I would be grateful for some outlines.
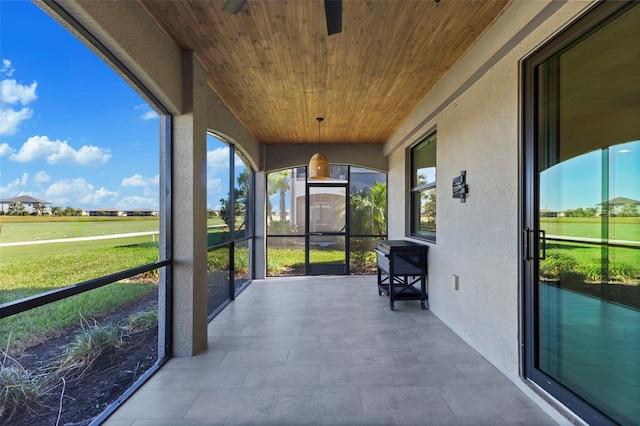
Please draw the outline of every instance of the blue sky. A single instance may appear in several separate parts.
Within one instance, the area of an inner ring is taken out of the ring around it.
[[[595,150],[560,163],[540,173],[540,208],[555,211],[562,211],[568,209],[595,207],[602,202],[602,150]],[[608,150],[609,164],[608,184],[609,198],[623,197],[640,200],[640,141],[634,141],[611,146]]]
[[[21,195],[30,195],[62,207],[131,209],[136,208],[158,208],[159,123],[157,114],[122,78],[81,42],[30,1],[1,1],[0,6],[0,200]],[[222,189],[228,181],[228,150],[218,143],[207,155],[211,165],[208,176],[210,208],[217,208],[220,200],[228,191]]]

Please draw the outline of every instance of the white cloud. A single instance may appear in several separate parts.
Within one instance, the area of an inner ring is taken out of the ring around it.
[[[135,110],[139,110],[143,111],[143,113],[140,117],[140,119],[145,120],[149,120],[158,118],[158,114],[153,110],[146,104],[135,105],[134,108]]]
[[[7,143],[3,143],[1,144],[0,145],[0,157],[12,154],[13,153],[15,153],[15,149],[11,148]]]
[[[96,207],[111,207],[111,204],[115,202],[119,192],[114,191],[110,191],[103,187],[96,190],[93,185],[82,178],[74,179],[63,179],[52,184],[45,192],[45,197],[55,204],[64,205],[71,205],[78,208],[78,204],[87,204]]]
[[[24,172],[21,178],[17,178],[10,182],[5,186],[0,186],[0,198],[8,198],[12,197],[16,195],[20,188],[24,187],[28,184],[29,180],[29,174]]]
[[[29,119],[33,114],[33,110],[29,108],[25,107],[18,111],[13,109],[9,108],[0,107],[0,135],[12,135],[16,133],[21,122]]]
[[[217,148],[212,151],[207,151],[207,168],[213,169],[217,171],[228,170],[229,166],[229,148]]]
[[[91,204],[96,206],[105,204],[105,202],[112,203],[118,195],[119,193],[115,191],[110,191],[103,187],[95,191],[89,192],[79,199],[79,202],[85,204]]]
[[[132,196],[128,197],[125,197],[116,204],[116,208],[120,210],[145,209],[145,208],[152,209],[157,209],[158,205],[156,199],[137,196]]]
[[[219,178],[211,178],[207,179],[207,193],[212,194],[218,193],[222,192],[222,180]],[[213,201],[217,201],[219,200],[215,200]]]
[[[149,111],[147,111],[139,117],[143,120],[149,120],[156,119],[158,118],[158,114],[155,111],[151,110]]]
[[[25,106],[36,99],[37,99],[36,91],[38,83],[34,81],[30,86],[20,84],[14,79],[6,79],[1,81],[0,82],[0,102],[7,104],[14,104],[19,103]]]
[[[159,174],[151,178],[145,178],[139,174],[134,174],[133,176],[123,179],[120,186],[127,187],[144,187],[152,185],[157,185],[159,181]]]
[[[4,74],[10,78],[15,70],[12,65],[10,60],[3,58],[2,61],[2,66],[0,69],[0,74]]]
[[[50,164],[68,164],[88,166],[94,166],[101,165],[107,162],[111,156],[109,149],[105,149],[94,146],[83,146],[78,150],[69,146],[67,142],[58,140],[52,141],[46,136],[33,136],[28,139],[17,154],[12,154],[9,158],[14,161],[21,162],[29,162],[44,159]]]
[[[33,110],[25,106],[38,98],[36,92],[38,83],[34,81],[31,85],[24,85],[20,84],[14,79],[7,79],[0,80],[0,135],[10,135],[15,134],[18,130],[20,123],[31,118],[33,114]],[[15,70],[12,65],[10,60],[3,58],[0,73],[7,77],[11,77]],[[22,108],[13,108],[8,105],[22,104]]]
[[[33,180],[34,183],[39,184],[45,183],[49,181],[50,179],[50,175],[45,171],[39,171],[34,175]]]

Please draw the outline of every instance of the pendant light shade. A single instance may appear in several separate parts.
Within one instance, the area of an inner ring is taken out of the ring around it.
[[[325,180],[330,178],[330,172],[331,166],[328,157],[320,152],[320,124],[324,119],[321,117],[315,118],[318,122],[318,152],[311,157],[309,164],[309,179],[318,180]]]
[[[313,155],[309,163],[309,179],[317,179],[315,180],[329,179],[330,175],[330,163],[328,157],[319,152]]]

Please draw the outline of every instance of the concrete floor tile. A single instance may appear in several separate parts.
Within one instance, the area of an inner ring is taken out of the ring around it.
[[[227,354],[227,351],[208,350],[204,353],[199,354],[192,357],[171,358],[162,368],[161,371],[179,369],[191,369],[200,370],[219,366],[220,362],[224,359]]]
[[[249,367],[256,366],[285,365],[289,351],[285,349],[279,349],[277,350],[251,350],[229,351],[220,364],[221,367],[232,367],[245,366]]]
[[[225,426],[318,426],[318,418],[315,416],[298,416],[296,417],[284,417],[268,419],[260,417],[255,418],[251,417],[243,417],[227,419]]]
[[[471,385],[470,380],[455,366],[434,364],[430,365],[418,364],[395,364],[389,365],[389,369],[394,379],[397,386],[432,386],[455,385]]]
[[[317,387],[319,382],[319,366],[265,366],[263,367],[252,367],[243,384],[243,388],[258,388],[269,387],[276,388],[280,386],[303,387]]]
[[[485,361],[486,362],[460,363],[456,365],[469,379],[472,385],[507,385],[512,384],[497,368]]]
[[[500,386],[492,385],[477,386],[446,386],[442,388],[442,395],[455,414],[461,416],[489,416],[541,414],[541,410],[519,390],[511,385]]]
[[[445,364],[446,365],[455,365],[463,363],[471,364],[472,363],[479,365],[487,364],[488,361],[467,345],[461,345],[453,350],[449,347],[445,347],[434,345],[432,345],[427,347],[411,348],[412,351],[422,364],[431,365]]]
[[[410,349],[353,349],[351,352],[351,356],[353,360],[353,364],[383,364],[387,365],[398,364],[408,364],[415,365],[420,363],[419,360]]]
[[[535,415],[528,415],[525,414],[521,415],[506,415],[502,416],[505,421],[508,425],[517,426],[552,426],[556,424],[550,417],[545,420],[544,415],[537,414]]]
[[[360,387],[360,392],[365,416],[382,416],[423,415],[427,416],[438,415],[450,415],[454,414],[449,406],[442,396],[438,387],[420,386],[388,387]]]
[[[103,425],[108,426],[132,426],[134,422],[133,420],[110,420],[108,419],[107,421],[103,423]]]
[[[321,416],[319,420],[319,425],[322,426],[412,426],[417,424],[412,416]]]
[[[319,388],[284,388],[280,389],[274,415],[276,417],[286,417],[308,415],[362,415],[363,413],[359,392],[357,387],[325,387]]]
[[[187,371],[181,374],[172,381],[165,389],[169,391],[182,391],[187,390],[198,391],[216,389],[226,389],[241,388],[250,370],[250,367],[225,367],[223,368],[212,368],[204,370],[191,371]]]
[[[294,348],[289,351],[289,353],[286,364],[291,365],[339,365],[352,364],[351,350],[345,349],[314,349]]]
[[[190,408],[199,395],[199,392],[187,391],[177,393],[169,391],[138,391],[128,400],[126,404],[120,407],[109,419],[114,420],[139,419],[146,420],[181,419]]]
[[[261,417],[268,419],[272,417],[275,407],[277,396],[277,390],[273,389],[230,389],[226,390],[217,390],[201,392],[190,408],[184,416],[185,419],[198,420],[205,420],[211,417],[217,418],[218,417],[233,418],[238,417]]]
[[[253,336],[289,336],[293,335],[294,330],[294,326],[280,326],[256,324],[257,325],[249,325],[244,328],[240,335],[244,337]]]
[[[420,426],[428,425],[441,426],[506,426],[507,424],[504,420],[498,416],[466,416],[444,415],[430,415],[428,416],[422,416],[414,418],[415,425]]]
[[[214,418],[212,417],[205,420],[191,420],[187,419],[173,420],[138,420],[134,422],[132,426],[224,426],[227,419],[221,418]]]
[[[381,365],[339,365],[337,366],[320,366],[319,375],[319,383],[321,387],[346,386],[396,386],[387,366]]]

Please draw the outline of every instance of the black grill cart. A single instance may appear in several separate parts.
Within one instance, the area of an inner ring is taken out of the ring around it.
[[[389,297],[390,309],[394,309],[395,300],[420,300],[422,309],[426,309],[427,292],[426,288],[427,270],[427,260],[428,246],[405,240],[381,240],[376,243],[377,267],[377,283],[379,296],[383,293]]]

